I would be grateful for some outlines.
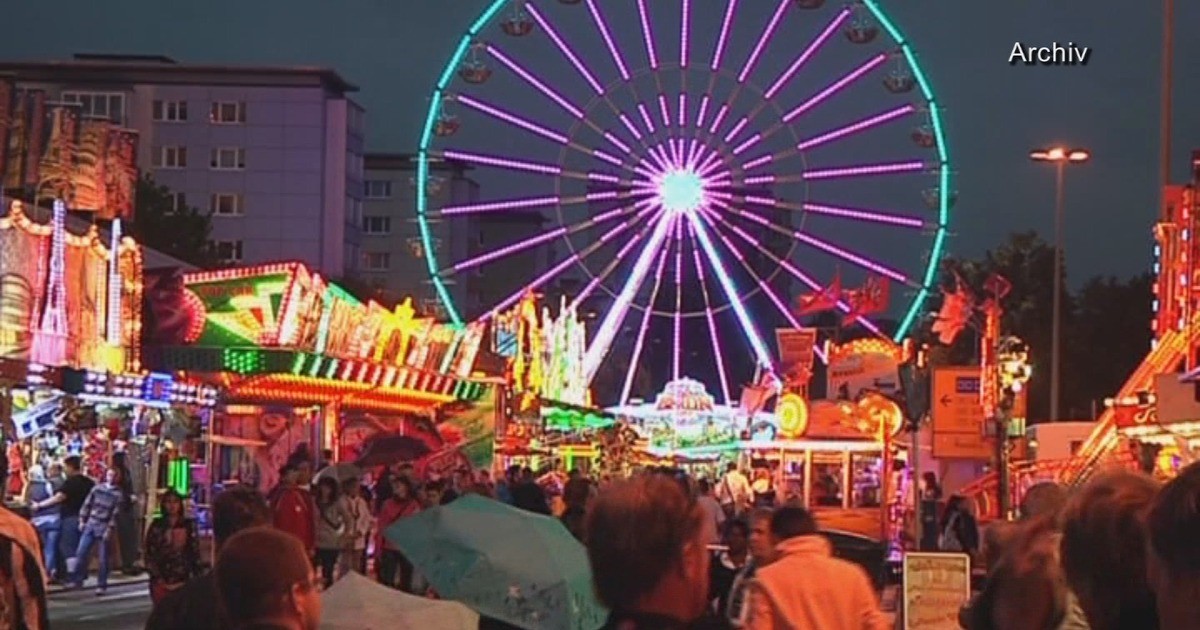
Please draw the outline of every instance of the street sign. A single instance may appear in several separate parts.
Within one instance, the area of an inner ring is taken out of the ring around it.
[[[994,450],[985,439],[984,412],[980,399],[980,368],[972,366],[935,367],[932,380],[931,411],[934,457],[952,459],[990,459]],[[1013,412],[1013,417],[1024,417],[1026,413],[1026,397],[1023,391],[1016,399]]]

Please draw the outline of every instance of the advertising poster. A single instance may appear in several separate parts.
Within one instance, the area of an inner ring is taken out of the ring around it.
[[[26,127],[25,133],[23,167],[22,171],[23,181],[18,187],[24,187],[32,190],[36,188],[41,181],[40,168],[46,140],[45,136],[46,122],[46,95],[44,91],[38,90],[28,90],[24,96]]]
[[[497,408],[495,392],[490,388],[476,400],[471,402],[461,401],[447,405],[440,415],[439,431],[448,442],[454,443],[475,469],[490,469],[492,465],[495,436]]]
[[[58,103],[47,104],[44,137],[44,150],[40,162],[40,172],[37,189],[38,198],[62,199],[68,202],[68,207],[74,208],[74,189],[73,182],[79,145],[79,137],[81,121],[81,108],[78,104]]]
[[[29,360],[32,344],[35,312],[45,286],[44,265],[40,264],[48,250],[48,237],[33,235],[21,228],[0,229],[0,358]]]
[[[899,353],[896,349],[879,344],[860,344],[852,342],[839,347],[831,347],[827,369],[827,397],[831,399],[846,400],[854,400],[867,389],[890,395],[899,392]]]
[[[138,145],[138,133],[130,129],[119,129],[109,125],[103,173],[105,179],[104,190],[106,201],[101,207],[99,218],[110,220],[116,218],[127,220],[133,219],[136,187],[139,174],[136,164]]]
[[[781,370],[780,376],[787,382],[807,383],[811,374],[815,346],[817,338],[817,331],[813,328],[782,328],[776,330],[776,339],[779,347]]]
[[[74,177],[75,191],[72,210],[80,211],[103,212],[108,200],[106,189],[107,182],[105,172],[107,161],[108,140],[111,123],[104,119],[84,119],[80,126],[80,136],[76,160],[76,168]]]
[[[106,296],[107,260],[92,247],[90,243],[82,246],[68,244],[65,249],[67,273],[64,278],[67,310],[68,337],[67,362],[72,365],[87,367],[104,366],[103,346],[105,339],[106,314],[107,310]]]
[[[958,622],[959,610],[970,598],[970,559],[966,554],[950,553],[926,553],[908,552],[903,559],[903,604],[904,626],[905,630],[958,630],[960,626]]]

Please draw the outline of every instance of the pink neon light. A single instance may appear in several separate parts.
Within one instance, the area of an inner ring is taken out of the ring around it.
[[[693,261],[699,281],[705,305],[705,315],[713,348],[723,395],[726,400],[731,400],[727,374],[723,363],[721,350],[709,294],[698,247],[693,244]],[[688,240],[692,242],[695,237],[691,223],[688,222]]]
[[[635,342],[620,399],[622,405],[628,401],[632,384],[644,345],[645,336],[649,326],[649,322],[653,311],[650,307],[643,311],[643,316]],[[667,256],[668,250],[663,249],[659,257],[649,303],[653,305],[659,290]]]
[[[718,38],[710,66],[711,70],[717,71],[720,68],[732,22],[738,0],[729,0],[727,6]]]
[[[803,113],[814,107],[836,93],[849,84],[866,74],[886,61],[887,53],[880,53],[838,80],[786,114],[782,120],[786,122],[790,122]]]
[[[784,14],[790,3],[790,0],[780,0],[775,12],[738,77],[738,83],[744,83],[752,71],[759,60],[761,54],[774,34]]]
[[[619,116],[620,121],[625,125],[628,130],[635,139],[641,141],[642,135],[625,113],[622,112]]]
[[[681,318],[682,304],[682,252],[683,248],[682,233],[682,223],[677,217],[674,237],[675,253],[675,283],[676,289],[673,336],[674,345],[673,360],[673,372],[675,381],[680,378],[680,364],[682,352]]]
[[[696,127],[703,127],[710,101],[710,97],[706,94],[701,99],[696,121]]]
[[[671,119],[667,102],[667,100],[664,94],[659,94],[658,99],[659,107],[664,127],[668,129],[671,125]]]
[[[458,95],[457,101],[479,111],[558,143],[565,144],[569,141],[566,136],[498,108],[465,95]]]
[[[603,191],[599,192],[586,193],[585,198],[588,201],[595,201],[615,199],[619,197],[620,195],[619,191]]]
[[[583,303],[599,285],[602,280],[608,275],[645,235],[648,231],[644,230],[629,239],[623,247],[618,252],[607,268],[607,273],[603,273],[595,275],[573,301],[573,307]],[[635,220],[640,218],[646,211],[643,211]],[[604,240],[602,235],[601,240]]]
[[[747,185],[753,185],[770,184],[774,183],[776,179],[775,175],[769,175],[764,175],[746,178],[743,182]]]
[[[870,128],[904,116],[915,111],[914,106],[910,104],[905,105],[882,113],[804,141],[798,145],[797,149],[802,151]]]
[[[769,89],[764,94],[765,99],[772,99],[777,93],[837,30],[850,15],[852,11],[848,8],[843,8],[830,23],[793,62],[785,72],[779,76]]]
[[[709,130],[711,134],[715,134],[729,112],[729,104],[722,104],[713,120]]]
[[[561,198],[557,196],[548,196],[535,198],[516,199],[484,203],[453,206],[447,206],[441,210],[441,215],[453,215],[516,209],[552,206],[558,204]]]
[[[777,203],[775,199],[761,196],[747,195],[744,199],[749,203],[764,205],[771,207],[776,207]]]
[[[457,272],[475,267],[493,260],[510,255],[553,239],[563,235],[568,231],[566,227],[560,227],[480,255],[457,263],[453,266],[453,270]]]
[[[902,273],[818,238],[803,232],[793,231],[793,236],[805,243],[833,255],[890,278],[899,282],[907,282],[907,276]],[[737,214],[758,223],[768,226],[775,226],[770,221],[758,214],[738,209]]]
[[[593,149],[592,154],[593,156],[616,166],[622,166],[623,162],[622,160],[598,149]]]
[[[577,118],[584,118],[584,112],[569,101],[515,61],[506,56],[503,52],[494,46],[489,44],[487,48],[488,53],[528,83],[540,91],[554,102]]]
[[[525,7],[534,19],[556,45],[567,59],[574,65],[577,70],[591,86],[597,94],[604,94],[603,88],[582,61],[542,15],[538,9],[531,3],[527,3]]]
[[[631,78],[622,55],[612,36],[607,23],[594,0],[587,0],[588,7],[593,19],[605,42],[623,80],[627,81]]]
[[[596,172],[592,171],[587,174],[587,178],[590,180],[616,184],[620,183],[620,178],[611,174]]]
[[[888,214],[870,210],[840,207],[811,203],[804,203],[803,210],[819,214],[875,222],[919,229],[924,227],[925,223],[922,219],[912,216]]]
[[[682,0],[681,13],[681,41],[680,64],[681,68],[686,68],[688,63],[690,20],[690,4],[689,0]]]
[[[858,166],[810,170],[803,173],[803,179],[825,179],[847,177],[883,175],[919,171],[925,169],[925,162],[917,160],[911,161]]]
[[[725,136],[723,141],[727,143],[731,142],[734,137],[744,129],[749,122],[749,117],[743,116]]]
[[[646,46],[651,68],[657,71],[658,67],[658,61],[655,44],[645,0],[638,0],[638,10],[644,38],[645,46]]]
[[[747,150],[762,139],[762,133],[756,133],[733,149],[733,155],[739,155]]]
[[[637,108],[649,133],[653,134],[655,130],[653,122],[644,103],[638,102]]]
[[[755,168],[771,162],[773,159],[773,154],[766,154],[747,162],[743,166],[743,170],[749,171]]]
[[[478,164],[523,171],[554,175],[561,174],[562,169],[555,165],[515,160],[507,158],[491,156],[453,150],[447,150],[442,153],[447,159],[458,159]]]
[[[679,113],[678,118],[678,125],[682,128],[687,126],[687,93],[681,92],[678,98]]]
[[[627,153],[631,153],[631,148],[610,132],[606,131],[603,137],[612,144]]]

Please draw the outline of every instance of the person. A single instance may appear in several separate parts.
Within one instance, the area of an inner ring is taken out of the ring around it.
[[[58,559],[58,543],[61,531],[61,504],[49,502],[56,492],[51,483],[46,478],[44,470],[41,465],[33,465],[28,472],[29,481],[24,490],[26,495],[25,503],[31,507],[31,523],[35,528],[40,539],[44,564],[51,581],[55,581],[57,575],[56,570]]]
[[[352,571],[366,574],[366,562],[365,553],[373,523],[369,503],[361,494],[362,485],[358,479],[346,479],[341,486],[347,513],[349,517],[347,541],[340,554],[338,571],[340,576]]]
[[[700,479],[697,485],[699,495],[696,502],[705,514],[704,529],[703,537],[707,545],[715,545],[721,541],[721,532],[724,528],[727,517],[718,500],[713,496],[711,486],[707,479]]]
[[[730,627],[739,628],[745,625],[749,610],[747,605],[749,587],[753,582],[757,569],[769,565],[775,558],[775,541],[770,530],[773,511],[767,508],[758,508],[750,512],[748,523],[748,551],[751,558],[734,577],[730,587],[725,610],[726,621]]]
[[[186,516],[182,496],[172,489],[168,489],[163,492],[160,504],[162,515],[154,520],[148,529],[145,538],[145,550],[146,568],[150,578],[149,584],[152,603],[158,603],[170,592],[180,588],[199,573],[200,556],[197,531],[194,521]]]
[[[80,511],[85,500],[95,485],[94,481],[82,473],[80,456],[72,455],[62,460],[66,477],[58,491],[53,497],[40,503],[38,507],[48,507],[61,504],[60,519],[59,560],[54,569],[55,573],[68,580],[76,571],[76,555],[80,539]]]
[[[1093,478],[1071,497],[1062,515],[1061,562],[1069,585],[1077,597],[1092,630],[1128,630],[1158,627],[1156,601],[1148,579],[1146,517],[1158,491],[1158,484],[1147,475],[1122,470],[1105,473]]]
[[[49,628],[46,593],[46,574],[38,552],[39,546],[38,534],[31,523],[4,507],[0,505],[0,628],[8,628],[28,630],[43,630]]]
[[[818,532],[815,519],[807,509],[795,505],[777,509],[771,520],[771,534],[778,542],[776,546],[777,560],[757,570],[750,591],[750,608],[746,626],[752,630],[766,630],[788,628],[798,630],[890,630],[891,625],[881,611],[874,588],[865,571],[854,563],[833,557],[831,542]]]
[[[127,463],[127,454],[123,452],[115,452],[112,458],[112,467],[116,473],[115,484],[121,492],[122,500],[116,519],[115,531],[122,572],[127,575],[136,575],[139,571],[137,567],[139,540],[137,521],[137,511],[138,499],[134,491],[132,474]]]
[[[519,465],[511,465],[506,470],[503,478],[496,483],[495,489],[495,493],[497,500],[510,505],[514,505],[513,489],[518,485],[521,468]]]
[[[316,511],[311,494],[301,486],[302,480],[307,481],[312,467],[304,460],[295,460],[287,463],[281,470],[281,478],[272,503],[275,527],[297,537],[310,553],[310,557],[315,554],[315,525]]]
[[[1187,466],[1161,490],[1151,506],[1147,524],[1149,536],[1149,575],[1156,598],[1157,613],[1163,628],[1200,628],[1200,606],[1196,605],[1200,590],[1200,541],[1196,538],[1200,528],[1200,463],[1194,463]]]
[[[749,551],[749,524],[741,518],[729,522],[725,530],[725,540],[726,549],[718,552],[712,563],[710,575],[710,600],[716,602],[715,613],[722,618],[727,618],[728,601],[735,580],[752,560]]]
[[[79,525],[80,537],[76,555],[76,568],[72,583],[74,588],[82,588],[88,573],[88,565],[92,548],[99,542],[99,566],[96,596],[106,595],[109,569],[109,542],[115,529],[117,516],[123,501],[123,495],[115,483],[118,474],[115,469],[110,468],[104,472],[104,481],[94,486],[87,496],[79,513]]]
[[[231,625],[225,620],[224,613],[219,606],[214,605],[217,600],[217,591],[215,577],[212,571],[192,579],[186,585],[170,592],[160,601],[155,604],[144,630],[223,630]],[[215,549],[219,553],[236,533],[257,526],[269,525],[272,520],[272,513],[264,496],[250,486],[235,486],[216,495],[212,504],[212,524]]]
[[[600,493],[591,505],[586,523],[586,548],[592,571],[594,589],[599,601],[611,611],[605,628],[625,630],[675,630],[685,628],[703,616],[708,605],[710,554],[702,537],[704,515],[680,480],[661,474],[644,474],[623,482],[615,482]]]
[[[736,463],[730,462],[727,466],[726,472],[716,489],[716,497],[728,517],[732,517],[743,514],[751,506],[753,499],[753,491],[747,478],[738,468]]]
[[[584,478],[578,469],[572,469],[563,491],[563,501],[565,508],[559,519],[578,541],[582,542],[585,538],[584,527],[587,508],[592,496],[592,490],[590,482]]]
[[[392,477],[392,493],[390,498],[380,507],[376,522],[376,539],[374,547],[377,554],[379,583],[408,592],[411,588],[412,566],[397,547],[385,535],[387,528],[402,518],[416,514],[422,509],[411,480],[405,476]]]
[[[451,491],[446,488],[444,482],[440,480],[431,480],[425,484],[423,496],[423,505],[427,509],[446,504],[458,496],[451,494]]]
[[[512,489],[513,505],[518,508],[540,514],[551,515],[548,499],[544,490],[536,481],[532,469],[526,467],[521,470],[519,481]]]
[[[754,507],[763,507],[770,508],[776,505],[777,496],[771,472],[768,468],[762,467],[754,469],[755,479],[751,485],[753,494],[753,503]]]
[[[959,495],[954,495],[949,500],[939,524],[938,550],[946,552],[961,552],[976,557],[979,547],[979,537],[978,526],[974,517],[970,510],[970,503],[963,497]]]
[[[214,569],[218,596],[227,616],[230,630],[318,630],[321,616],[321,579],[313,569],[303,544],[297,537],[270,527],[254,527],[235,534],[221,549]]]
[[[340,495],[340,489],[336,480],[325,475],[317,481],[315,504],[316,509],[315,532],[316,557],[326,589],[333,583],[339,558],[343,550],[351,540],[353,523],[345,502]]]

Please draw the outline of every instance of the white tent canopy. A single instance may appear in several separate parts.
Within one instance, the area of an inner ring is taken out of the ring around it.
[[[436,628],[440,630],[478,630],[479,615],[459,602],[436,600],[413,596],[381,585],[360,574],[351,572],[332,585],[322,596],[323,610],[321,630],[420,630]]]

